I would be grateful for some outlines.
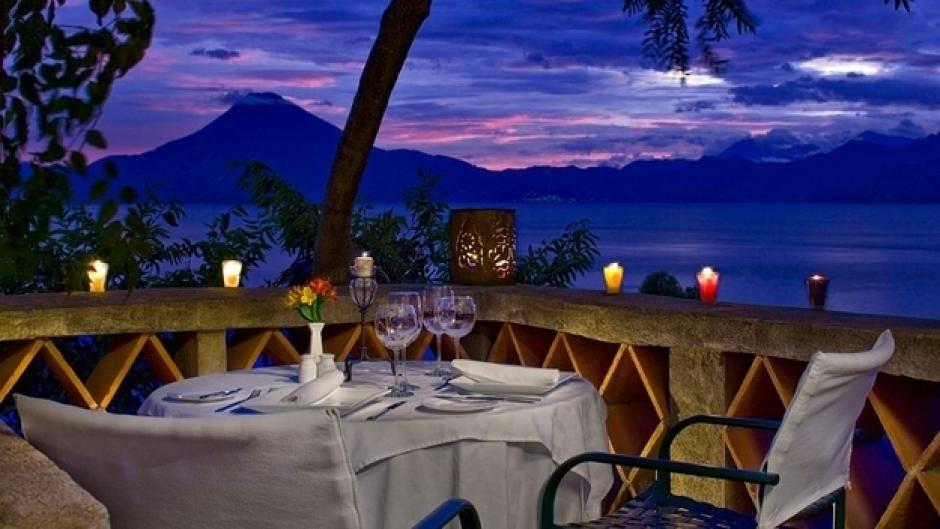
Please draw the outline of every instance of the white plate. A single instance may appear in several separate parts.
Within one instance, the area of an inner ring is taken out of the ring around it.
[[[574,373],[562,373],[557,383],[551,386],[516,384],[482,383],[473,380],[465,376],[461,376],[450,381],[450,385],[466,392],[494,395],[544,395],[550,392],[562,384],[576,376]]]
[[[329,408],[337,410],[341,415],[351,412],[379,398],[387,393],[389,389],[372,386],[351,386],[347,387],[341,386],[322,399],[314,403],[306,405],[293,403],[285,403],[281,400],[298,387],[293,385],[273,390],[260,397],[245,402],[242,407],[262,413],[273,413],[308,408]]]
[[[497,406],[498,402],[490,401],[481,401],[461,400],[445,399],[434,397],[430,397],[423,399],[420,406],[436,412],[457,413],[467,413],[491,410]]]
[[[218,395],[202,398],[199,397],[212,391],[205,391],[178,393],[173,393],[166,395],[165,399],[173,402],[190,403],[217,403],[232,399],[239,396],[246,397],[248,393],[242,390],[226,395]]]

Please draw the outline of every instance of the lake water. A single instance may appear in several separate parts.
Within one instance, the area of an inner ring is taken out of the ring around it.
[[[513,204],[497,206],[516,208],[519,250],[522,254],[529,245],[558,236],[569,222],[586,218],[599,238],[600,257],[591,273],[578,280],[577,288],[601,289],[601,267],[609,261],[620,261],[626,268],[625,291],[635,292],[647,274],[662,269],[676,276],[685,285],[692,285],[695,272],[705,264],[717,267],[721,273],[720,299],[724,301],[802,307],[806,305],[805,276],[817,272],[831,277],[829,309],[847,311],[940,319],[940,206],[882,205],[768,205],[592,204]],[[180,234],[198,238],[204,231],[201,225],[224,208],[216,205],[187,205],[188,217],[180,228]],[[272,255],[262,269],[253,273],[249,284],[259,284],[266,278],[272,278],[290,262],[288,256]],[[375,210],[402,206],[378,205]]]

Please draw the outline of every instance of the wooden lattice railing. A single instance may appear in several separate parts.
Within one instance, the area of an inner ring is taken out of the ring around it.
[[[595,385],[608,405],[608,429],[612,451],[652,456],[669,422],[697,413],[779,418],[789,403],[806,361],[814,350],[849,351],[867,348],[883,328],[893,329],[899,349],[880,377],[859,422],[852,464],[852,487],[847,498],[851,529],[940,527],[940,322],[731,305],[704,307],[693,302],[643,296],[604,297],[598,293],[524,287],[468,288],[478,301],[480,321],[460,347],[445,338],[443,357],[469,357],[504,363],[548,366],[575,371]],[[14,296],[0,297],[0,402],[7,402],[21,379],[43,362],[74,404],[106,410],[125,389],[134,366],[144,362],[158,382],[167,383],[186,376],[248,368],[260,362],[296,363],[310,336],[299,317],[282,306],[282,292],[271,289],[140,290],[127,297],[124,293]],[[772,436],[753,431],[692,429],[675,447],[674,456],[709,463],[758,468]],[[371,357],[388,356],[370,324],[362,328],[350,302],[329,306],[323,346],[340,360],[357,353],[363,332]],[[678,491],[745,510],[754,510],[755,491],[742,486],[676,478]],[[79,374],[60,347],[75,336],[105,336],[103,353],[86,372]],[[647,473],[621,468],[610,500],[616,505],[636,494],[650,480]],[[420,358],[434,345],[433,337],[425,332],[408,350],[409,358]]]

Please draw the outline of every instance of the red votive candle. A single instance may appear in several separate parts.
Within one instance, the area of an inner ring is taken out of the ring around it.
[[[823,310],[825,307],[829,282],[829,278],[819,274],[815,274],[807,277],[806,284],[810,308],[816,310]]]
[[[717,304],[719,281],[719,273],[711,267],[707,266],[698,271],[697,277],[700,301],[705,304]]]

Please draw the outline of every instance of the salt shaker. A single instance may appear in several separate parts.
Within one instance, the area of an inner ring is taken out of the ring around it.
[[[300,384],[304,384],[317,378],[318,368],[315,357],[310,354],[303,354],[301,357],[301,361],[299,365],[298,376],[298,380]]]
[[[333,371],[337,369],[334,358],[335,358],[333,354],[322,354],[317,364],[317,370],[318,376]]]

